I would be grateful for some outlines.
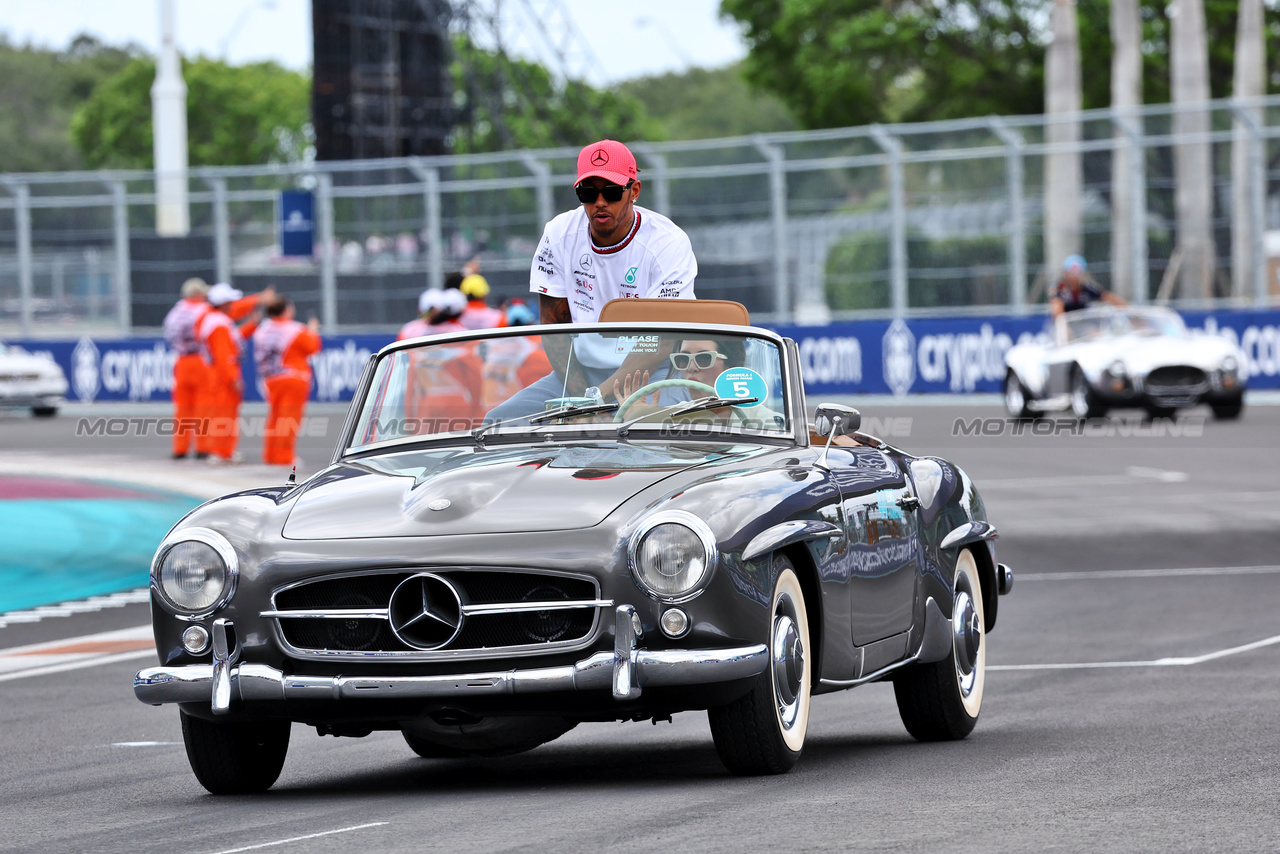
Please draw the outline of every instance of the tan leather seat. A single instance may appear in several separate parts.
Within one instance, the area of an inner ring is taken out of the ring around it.
[[[621,298],[611,300],[602,307],[599,317],[599,322],[685,322],[750,326],[749,311],[740,303],[727,300],[714,300],[658,299],[648,298],[638,299]]]

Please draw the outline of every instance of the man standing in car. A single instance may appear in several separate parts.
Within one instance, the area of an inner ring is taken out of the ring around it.
[[[693,299],[697,264],[687,235],[668,218],[637,204],[641,189],[635,157],[622,142],[604,139],[583,148],[578,156],[575,192],[581,204],[548,222],[531,266],[530,290],[539,295],[540,320],[545,324],[596,322],[605,303],[615,298],[660,298]],[[487,420],[498,420],[541,408],[542,401],[566,394],[576,396],[595,389],[613,389],[614,382],[639,370],[653,370],[655,379],[663,375],[667,353],[632,353],[622,360],[617,354],[617,341],[605,341],[599,335],[581,335],[571,348],[569,338],[544,336],[544,344],[555,371],[493,411]]]

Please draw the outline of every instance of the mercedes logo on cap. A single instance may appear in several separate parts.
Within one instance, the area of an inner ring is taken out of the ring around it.
[[[592,155],[590,163],[595,166],[601,166],[607,164],[609,161],[609,155],[604,149],[600,148],[595,150]]]
[[[401,582],[392,593],[388,609],[389,622],[394,635],[407,645],[418,650],[435,650],[444,647],[456,637],[461,630],[463,622],[462,604],[456,588],[446,579],[431,573],[420,573]]]

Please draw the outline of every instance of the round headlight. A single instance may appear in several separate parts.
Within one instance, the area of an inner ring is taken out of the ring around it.
[[[1118,377],[1123,377],[1127,373],[1123,361],[1116,360],[1107,367],[1107,372],[1113,376]]]
[[[691,514],[680,511],[672,511],[654,516],[637,531],[632,540],[630,554],[633,573],[641,586],[658,599],[671,602],[680,601],[696,596],[709,578],[717,558],[714,535],[702,520]]]
[[[1224,373],[1233,374],[1237,371],[1238,367],[1237,360],[1232,356],[1227,356],[1222,360],[1221,369]]]
[[[237,568],[234,550],[220,534],[209,529],[193,528],[174,532],[160,545],[152,570],[153,585],[164,602],[181,614],[195,616],[207,614],[224,604],[233,594]]]

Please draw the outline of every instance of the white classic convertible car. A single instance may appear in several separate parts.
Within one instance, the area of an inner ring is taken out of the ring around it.
[[[1240,417],[1247,379],[1245,354],[1224,338],[1187,329],[1180,315],[1166,308],[1106,306],[1065,313],[1054,319],[1051,343],[1030,342],[1016,345],[1006,352],[1005,403],[1010,417],[1025,418],[1051,411],[1067,410],[1077,418],[1099,417],[1112,408],[1144,408],[1153,417],[1169,417],[1178,409],[1206,403],[1220,420]]]
[[[36,417],[52,417],[64,401],[68,388],[68,382],[60,366],[50,358],[29,353],[22,349],[0,342],[0,408],[30,408]]]

